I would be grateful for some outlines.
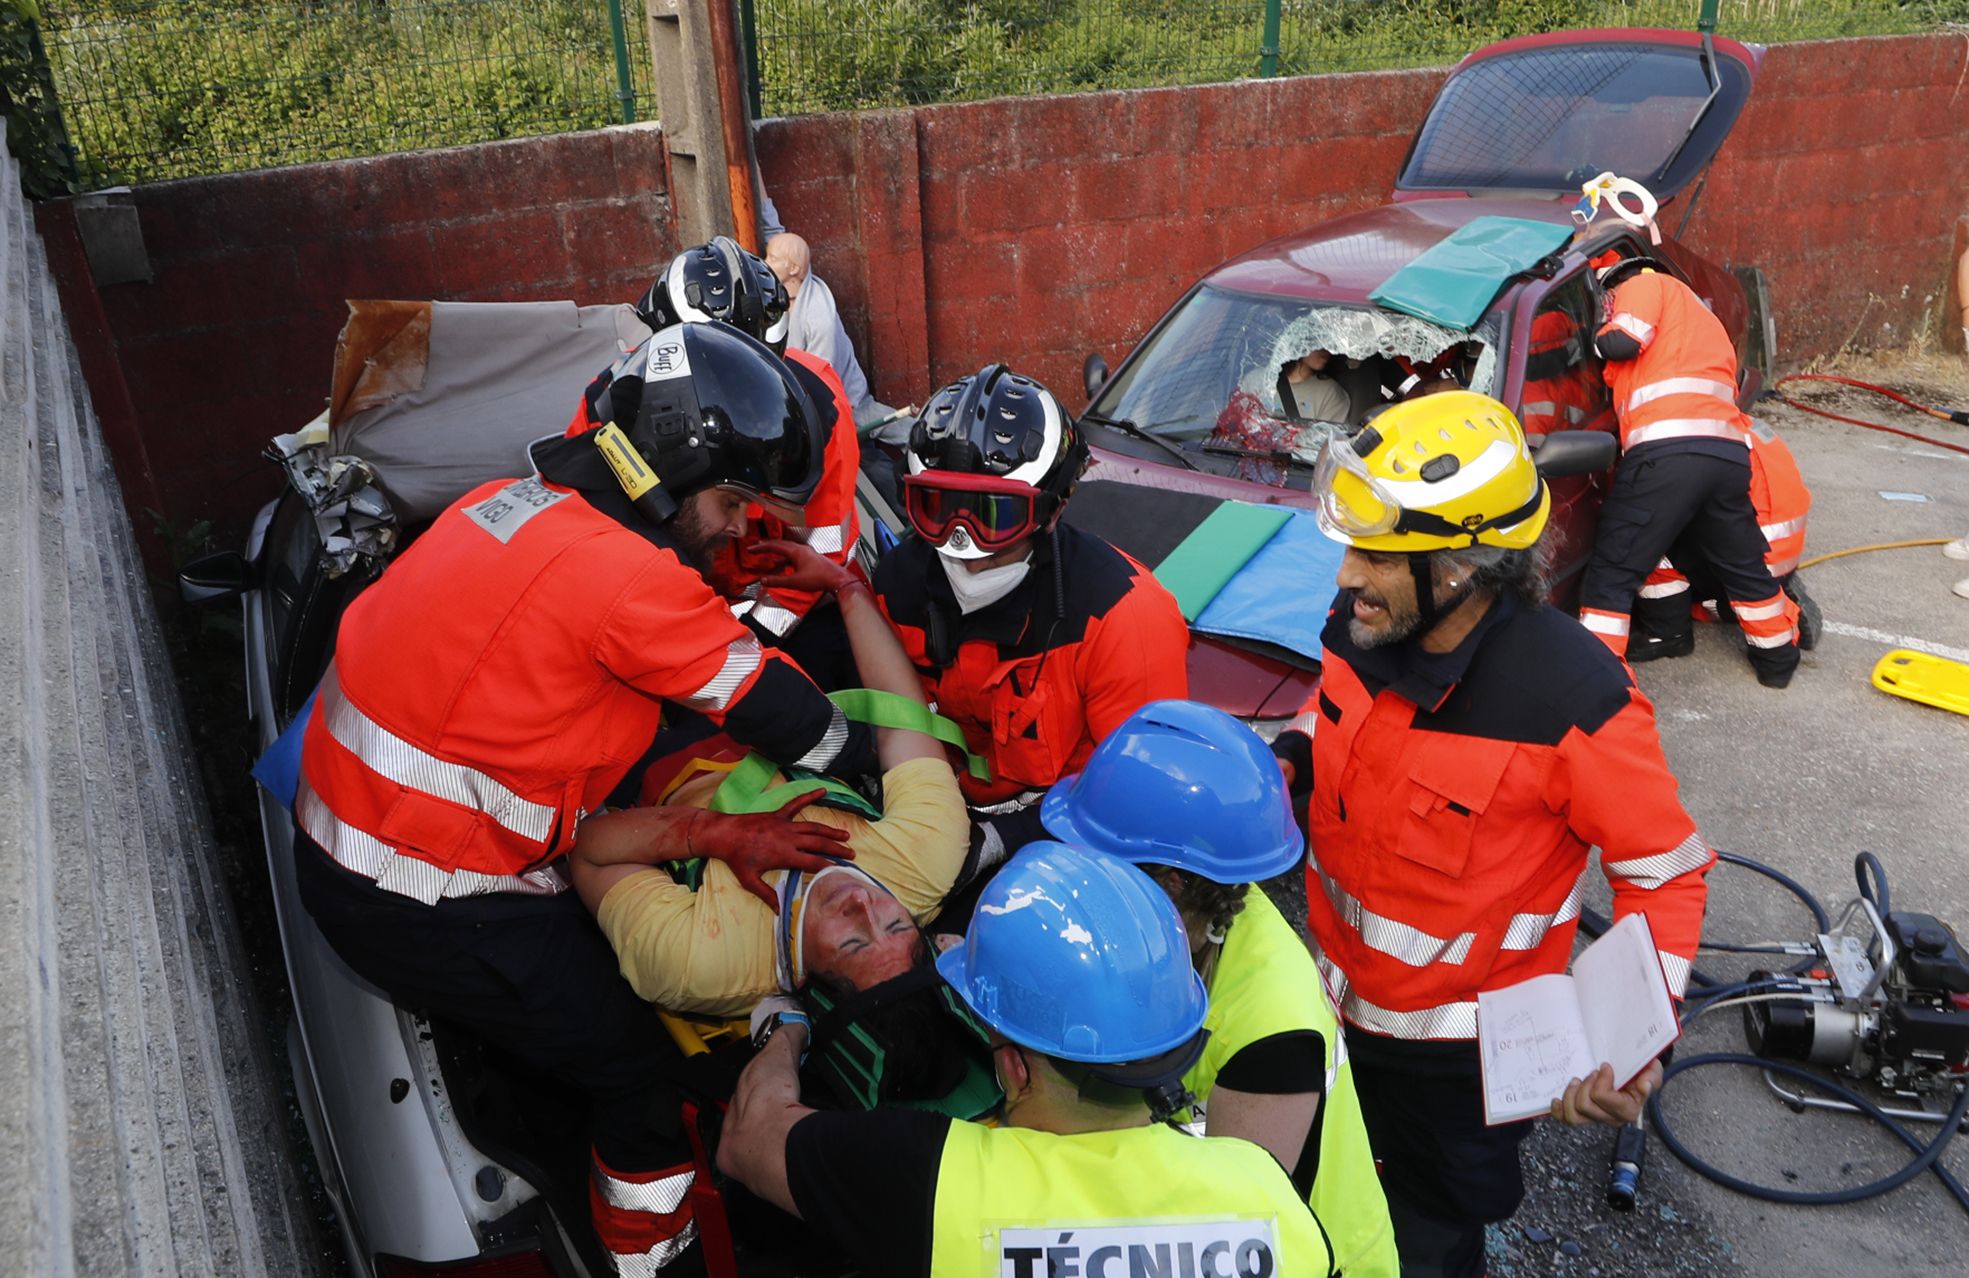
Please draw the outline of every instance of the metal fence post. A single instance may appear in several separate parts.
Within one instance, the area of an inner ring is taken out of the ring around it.
[[[1701,0],[1698,22],[1698,31],[1707,34],[1712,34],[1717,30],[1719,0]]]
[[[622,0],[607,0],[617,82],[617,96],[621,111],[621,123],[628,124],[635,123],[635,97],[630,66],[622,4]]]
[[[1263,42],[1261,49],[1261,76],[1269,78],[1277,76],[1280,48],[1281,0],[1266,0]]]

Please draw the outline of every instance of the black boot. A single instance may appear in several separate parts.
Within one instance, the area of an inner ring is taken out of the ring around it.
[[[1799,644],[1793,642],[1782,647],[1766,649],[1753,646],[1747,650],[1759,683],[1766,687],[1780,689],[1788,687],[1800,662]]]
[[[1694,635],[1692,629],[1677,635],[1662,636],[1649,633],[1634,633],[1630,635],[1626,658],[1627,662],[1631,665],[1662,658],[1684,657],[1692,654],[1694,647]]]

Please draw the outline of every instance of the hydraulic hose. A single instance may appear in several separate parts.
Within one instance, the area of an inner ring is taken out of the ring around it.
[[[1814,933],[1823,933],[1830,928],[1830,916],[1809,890],[1787,875],[1773,867],[1728,851],[1717,850],[1718,862],[1750,870],[1772,880],[1796,897],[1809,911],[1815,924]],[[1708,997],[1733,986],[1717,980],[1692,967],[1688,980],[1692,992]],[[1587,908],[1581,913],[1580,930],[1590,938],[1598,938],[1611,924],[1607,917]],[[1733,947],[1726,945],[1709,945],[1708,948],[1729,952],[1765,952],[1754,947]],[[1792,965],[1791,972],[1803,971],[1813,965],[1815,959],[1809,956]]]
[[[1857,1092],[1800,1066],[1741,1053],[1709,1053],[1674,1060],[1664,1071],[1662,1082],[1646,1103],[1647,1122],[1673,1154],[1693,1171],[1729,1189],[1765,1201],[1798,1205],[1832,1205],[1862,1201],[1897,1189],[1923,1172],[1932,1170],[1965,1212],[1969,1212],[1969,1192],[1938,1160],[1969,1111],[1969,1085],[1960,1089],[1952,1109],[1934,1139],[1926,1145],[1871,1100]],[[1660,1097],[1668,1080],[1690,1069],[1713,1064],[1745,1065],[1783,1074],[1818,1087],[1872,1117],[1917,1154],[1902,1169],[1873,1182],[1840,1190],[1806,1191],[1760,1185],[1725,1172],[1697,1156],[1676,1136],[1662,1109]]]
[[[1872,544],[1830,552],[1806,559],[1797,566],[1801,569],[1839,558],[1883,550],[1930,546],[1948,544],[1949,538],[1925,538]]]
[[[1782,393],[1780,388],[1791,382],[1812,381],[1837,383],[1889,398],[1915,410],[1942,420],[1962,424],[1969,424],[1969,410],[1942,409],[1921,404],[1887,388],[1859,380],[1825,374],[1796,373],[1780,378],[1771,387],[1770,394],[1782,402],[1799,410],[1842,422],[1915,440],[1933,446],[1969,455],[1969,447],[1936,439],[1882,423],[1846,416],[1799,401]]]

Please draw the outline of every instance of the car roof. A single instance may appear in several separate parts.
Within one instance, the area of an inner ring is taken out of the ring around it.
[[[1478,217],[1503,216],[1568,224],[1571,201],[1532,197],[1477,197],[1471,198],[1413,199],[1344,216],[1263,243],[1222,263],[1204,277],[1203,283],[1214,288],[1319,301],[1367,304],[1368,294],[1430,247]]]

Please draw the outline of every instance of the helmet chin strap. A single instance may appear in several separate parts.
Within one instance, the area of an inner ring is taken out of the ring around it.
[[[1441,615],[1436,603],[1433,579],[1433,552],[1419,552],[1409,555],[1409,563],[1414,583],[1420,626],[1416,636],[1418,640],[1433,630]]]
[[[1442,619],[1454,611],[1475,592],[1472,583],[1451,581],[1446,583],[1451,592],[1446,600],[1437,600],[1433,579],[1434,551],[1413,553],[1408,558],[1414,582],[1420,624],[1415,636],[1418,640],[1430,634]]]

